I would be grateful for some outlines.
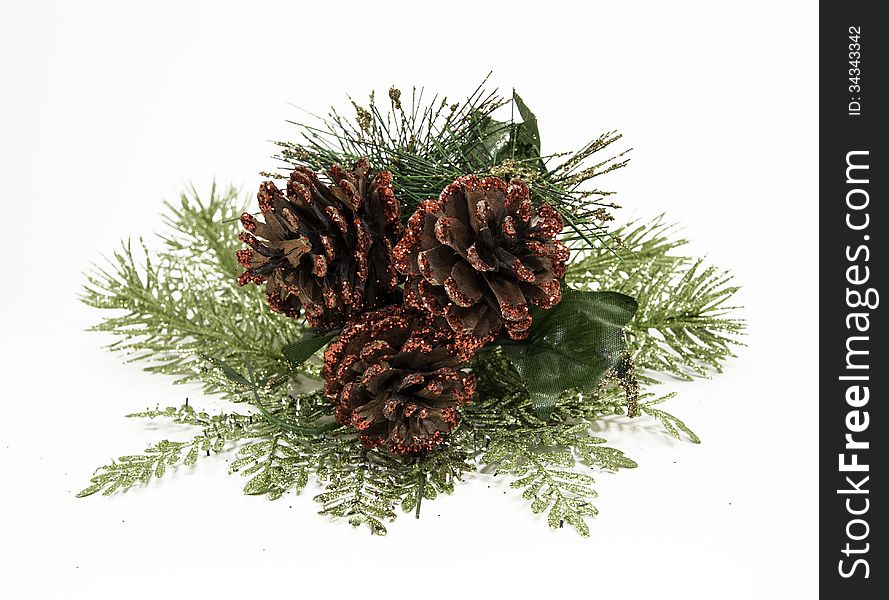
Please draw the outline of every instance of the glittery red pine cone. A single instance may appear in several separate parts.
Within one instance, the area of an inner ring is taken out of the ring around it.
[[[564,226],[560,214],[547,204],[532,208],[529,189],[521,179],[512,179],[508,184],[498,177],[463,176],[445,188],[438,199],[425,201],[410,218],[404,236],[395,248],[395,267],[409,278],[405,285],[405,305],[444,317],[455,332],[472,336],[481,343],[490,342],[504,327],[512,339],[524,339],[532,322],[528,305],[549,309],[561,300],[560,278],[564,276],[569,252],[556,238]]]
[[[328,170],[330,185],[322,182],[316,174],[305,168],[294,169],[287,184],[286,195],[272,182],[262,183],[258,196],[263,222],[246,213],[240,217],[244,229],[239,238],[251,248],[238,251],[238,261],[246,269],[238,281],[241,286],[247,283],[264,284],[271,309],[297,319],[302,311],[313,327],[327,328],[338,327],[362,312],[392,303],[396,298],[400,277],[393,265],[393,248],[401,234],[399,204],[393,192],[390,172],[384,171],[373,177],[368,159],[360,159],[349,172],[336,164]]]
[[[456,339],[446,324],[401,306],[391,306],[364,315],[360,320],[344,328],[338,339],[324,353],[324,392],[334,404],[337,422],[355,427],[362,442],[368,447],[385,446],[390,452],[401,455],[429,452],[439,446],[447,435],[457,427],[460,419],[459,407],[472,400],[475,384],[474,376],[458,369],[472,353]]]

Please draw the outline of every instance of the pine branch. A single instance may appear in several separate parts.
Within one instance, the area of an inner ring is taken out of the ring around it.
[[[452,103],[436,95],[427,102],[423,100],[424,90],[413,89],[410,104],[395,87],[390,89],[388,107],[381,108],[372,92],[366,107],[350,99],[355,116],[350,120],[332,108],[327,117],[314,117],[311,123],[291,122],[297,128],[298,142],[276,142],[281,152],[276,158],[285,163],[284,172],[301,165],[316,171],[325,171],[332,163],[348,163],[366,155],[375,167],[392,171],[396,194],[402,204],[402,216],[406,220],[423,200],[436,197],[442,189],[458,177],[469,174],[521,177],[531,184],[534,202],[547,202],[561,212],[572,232],[566,240],[590,244],[595,238],[607,243],[605,223],[610,217],[606,211],[616,206],[607,199],[612,193],[589,186],[591,180],[626,165],[628,150],[600,159],[622,137],[615,132],[607,132],[575,152],[541,154],[536,118],[517,94],[505,99],[496,91],[484,90],[486,79],[464,102]],[[283,173],[262,173],[274,177],[286,177]]]

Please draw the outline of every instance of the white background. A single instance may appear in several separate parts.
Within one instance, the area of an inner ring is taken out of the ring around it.
[[[0,11],[0,196],[3,210],[2,369],[0,433],[0,594],[7,598],[242,597],[278,592],[288,596],[444,598],[479,594],[632,598],[814,598],[816,582],[817,94],[817,16],[815,3],[749,2],[738,8],[711,2],[452,2],[384,2],[242,3],[238,10],[220,3],[5,3]],[[507,91],[514,85],[540,118],[544,151],[571,150],[604,130],[619,128],[633,149],[631,165],[602,183],[618,191],[624,217],[657,215],[683,223],[694,251],[735,272],[749,325],[748,347],[714,380],[665,386],[681,393],[668,407],[695,428],[705,443],[673,442],[648,420],[607,423],[602,433],[640,463],[639,469],[598,477],[600,514],[587,541],[566,530],[553,532],[507,487],[474,476],[452,496],[424,505],[423,519],[398,518],[384,539],[317,517],[311,491],[274,502],[240,494],[241,478],[226,475],[226,457],[211,458],[148,487],[110,498],[74,499],[94,468],[110,458],[184,432],[121,418],[148,405],[216,404],[99,348],[109,339],[82,331],[101,315],[75,301],[83,271],[122,238],[158,231],[160,202],[191,182],[205,192],[214,178],[255,190],[274,150],[268,140],[291,136],[285,120],[301,117],[294,104],[319,112],[397,83],[464,96],[493,68],[492,83]]]

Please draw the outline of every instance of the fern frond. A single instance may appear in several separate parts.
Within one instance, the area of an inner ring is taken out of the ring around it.
[[[676,395],[674,394],[667,395],[647,402],[640,403],[639,407],[641,412],[655,418],[661,422],[669,434],[677,439],[681,439],[680,432],[685,433],[689,440],[696,444],[701,442],[700,438],[682,421],[678,418],[670,413],[653,407],[654,405],[659,404]]]
[[[353,526],[365,525],[375,535],[385,535],[387,531],[384,522],[394,520],[396,516],[395,507],[401,503],[404,492],[404,486],[397,469],[392,468],[394,460],[375,451],[364,449],[354,443],[344,446],[343,466],[348,467],[332,473],[325,492],[315,496],[315,500],[324,506],[318,514],[344,519]]]
[[[238,450],[237,457],[230,466],[230,473],[240,472],[244,477],[250,477],[243,489],[246,495],[266,495],[269,500],[279,499],[284,493],[292,489],[298,493],[307,485],[311,466],[311,454],[307,456],[300,439],[289,432],[278,430],[268,438],[246,444]]]
[[[169,467],[180,465],[190,466],[195,464],[199,456],[221,451],[226,440],[222,437],[214,439],[203,433],[186,442],[163,440],[146,448],[143,454],[122,456],[107,465],[98,468],[91,479],[91,485],[78,493],[76,497],[84,497],[100,491],[107,496],[119,491],[123,491],[136,485],[146,485],[154,478],[162,478]]]
[[[610,470],[637,467],[636,463],[614,448],[601,446],[606,440],[589,435],[588,424],[548,427],[522,431],[501,431],[491,435],[480,461],[497,469],[498,474],[507,474],[517,478],[509,484],[516,489],[523,489],[523,497],[531,503],[532,513],[547,513],[547,521],[551,527],[560,527],[567,521],[581,536],[589,536],[589,529],[584,518],[595,516],[598,512],[591,502],[598,494],[592,487],[595,482],[593,477],[576,469],[579,458],[586,466]]]

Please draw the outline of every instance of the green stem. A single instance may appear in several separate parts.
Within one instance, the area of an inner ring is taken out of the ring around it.
[[[416,497],[416,501],[415,518],[418,519],[420,518],[420,513],[421,505],[423,497],[423,492],[425,485],[425,473],[419,465],[419,459],[417,459],[418,471],[418,481]]]
[[[331,431],[340,426],[336,423],[332,423],[315,427],[300,426],[289,423],[278,418],[265,408],[262,403],[257,390],[257,386],[250,361],[246,360],[246,365],[248,372],[251,389],[254,399],[254,404],[257,408],[267,420],[277,426],[278,428],[306,435],[316,435]]]

